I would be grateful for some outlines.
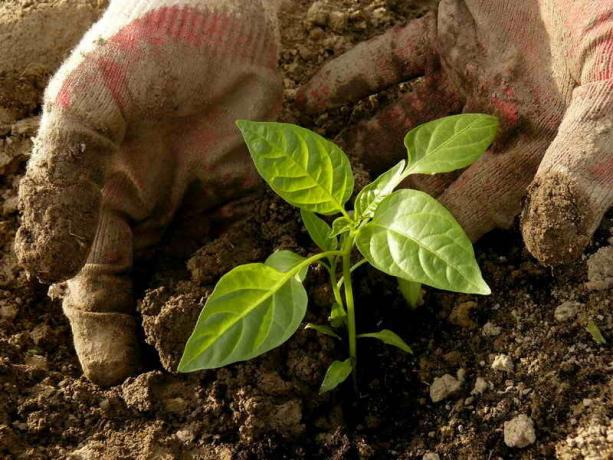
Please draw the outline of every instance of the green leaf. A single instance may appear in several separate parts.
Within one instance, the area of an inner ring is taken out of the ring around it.
[[[420,191],[405,189],[395,192],[386,198],[379,206],[372,221],[363,227],[357,236],[357,247],[370,264],[387,274],[441,289],[463,293],[490,294],[491,291],[483,279],[475,258],[472,244],[450,212],[433,198]]]
[[[187,343],[178,368],[179,372],[187,372],[221,367],[232,363],[252,359],[282,344],[294,334],[305,316],[307,303],[307,293],[292,271],[284,273],[260,263],[238,266],[221,278],[202,310],[194,330]]]
[[[419,173],[426,174],[443,173],[463,168],[473,163],[483,154],[494,139],[499,125],[498,119],[493,116],[475,113],[476,114],[463,114],[446,117],[423,124],[411,130],[406,136],[404,141],[409,157],[409,165],[406,173],[414,174]]]
[[[305,325],[305,329],[311,329],[316,331],[324,335],[325,335],[341,340],[341,338],[330,326],[324,325],[319,325],[312,323],[308,323]]]
[[[415,309],[421,304],[423,295],[422,292],[422,287],[421,283],[411,281],[400,278],[397,278],[398,286],[401,293],[403,297],[409,306],[413,309]]]
[[[587,325],[586,330],[589,332],[593,339],[597,344],[602,345],[606,344],[606,341],[599,328],[596,323],[592,320],[590,320]]]
[[[332,327],[340,327],[344,325],[346,321],[347,314],[345,310],[340,304],[335,302],[332,306],[330,315],[328,319]]]
[[[403,173],[406,162],[403,160],[363,188],[358,194],[355,201],[355,212],[358,219],[365,218],[371,218],[379,205],[383,199],[393,192],[403,179]]]
[[[335,388],[347,379],[351,373],[352,369],[351,359],[349,358],[344,361],[334,361],[329,367],[320,388],[320,394],[327,392]]]
[[[323,251],[329,251],[336,250],[338,246],[338,242],[336,238],[330,238],[330,234],[332,230],[329,225],[315,214],[311,212],[303,210],[300,210],[301,217],[309,235],[315,244]]]
[[[299,208],[326,215],[343,212],[345,203],[351,196],[354,184],[354,179],[348,158],[340,148],[323,137],[307,129],[290,124],[239,120],[237,124],[247,145],[258,172],[274,191],[290,204]]]
[[[279,250],[270,255],[266,260],[265,264],[281,272],[287,272],[299,264],[304,262],[305,258],[289,250]],[[309,266],[306,266],[298,272],[296,276],[298,280],[302,282],[306,278]]]
[[[384,329],[378,332],[361,334],[356,337],[361,338],[374,338],[379,340],[388,345],[396,347],[407,353],[413,353],[410,347],[402,338],[392,331],[388,329]]]
[[[341,216],[336,219],[333,222],[332,228],[328,237],[332,238],[349,231],[354,225],[353,221],[344,216]]]

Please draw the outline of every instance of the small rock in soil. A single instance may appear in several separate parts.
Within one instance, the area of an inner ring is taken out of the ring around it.
[[[168,398],[163,401],[163,406],[166,411],[172,413],[176,414],[180,414],[186,411],[188,407],[188,401],[180,397],[176,397],[172,398]]]
[[[495,357],[491,367],[495,370],[502,371],[510,373],[514,370],[513,360],[507,355],[503,354],[500,354]]]
[[[186,443],[192,442],[195,438],[195,434],[192,430],[188,429],[184,429],[176,432],[176,436],[181,442]]]
[[[485,392],[488,388],[488,383],[485,379],[481,377],[477,377],[475,383],[473,390],[472,389],[471,394],[475,395],[479,395]]]
[[[578,309],[582,304],[578,302],[568,301],[561,304],[555,309],[554,313],[554,317],[556,321],[560,322],[564,322],[572,319],[576,316]]]
[[[491,322],[487,322],[483,327],[482,330],[482,334],[486,336],[493,336],[491,337],[498,336],[501,332],[501,328],[498,326]]]
[[[312,25],[324,26],[327,25],[329,16],[331,11],[323,1],[315,1],[309,9],[306,16],[307,22]]]
[[[92,460],[98,457],[98,453],[91,445],[86,445],[81,447],[74,450],[67,455],[70,460]]]
[[[599,249],[597,252],[590,256],[587,262],[588,274],[588,281],[585,286],[590,290],[603,290],[613,286],[613,246],[607,246]]]
[[[329,24],[333,31],[338,33],[342,33],[345,29],[348,21],[348,17],[346,13],[341,11],[332,11],[329,16]]]
[[[440,460],[440,456],[436,453],[435,453],[430,452],[423,455],[422,460]]]
[[[446,374],[441,377],[435,378],[433,382],[430,387],[430,394],[431,400],[435,403],[447,398],[453,395],[458,392],[461,388],[461,382],[450,374]]]
[[[18,314],[18,310],[16,306],[12,304],[5,304],[0,307],[0,319],[10,321],[16,318],[17,314]]]
[[[122,395],[127,407],[138,412],[145,412],[150,411],[154,408],[155,400],[153,392],[153,388],[161,379],[162,375],[160,371],[152,371],[140,375],[135,378],[128,379],[122,386]]]
[[[477,303],[473,301],[466,301],[468,302],[463,302],[455,306],[454,307],[449,316],[449,322],[457,326],[470,329],[477,327],[477,325],[473,319],[470,316],[471,311],[477,307]]]
[[[532,419],[524,414],[521,414],[509,421],[504,423],[504,441],[507,446],[517,448],[522,448],[532,444],[536,441],[534,426]]]

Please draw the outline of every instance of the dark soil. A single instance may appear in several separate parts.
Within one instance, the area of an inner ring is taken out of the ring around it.
[[[476,247],[479,263],[494,294],[483,297],[428,291],[424,305],[413,312],[405,306],[393,280],[369,268],[355,272],[359,331],[391,327],[413,346],[414,356],[367,340],[359,345],[359,395],[348,385],[321,397],[317,392],[327,365],[347,352],[336,341],[303,329],[281,347],[253,361],[218,370],[178,376],[172,372],[201,307],[219,276],[238,264],[262,260],[275,249],[291,249],[305,255],[314,250],[294,210],[267,191],[232,205],[232,214],[243,216],[234,223],[223,222],[224,209],[213,218],[183,211],[158,250],[143,257],[136,272],[143,340],[149,344],[147,366],[142,374],[110,389],[100,389],[83,378],[71,342],[70,328],[58,302],[47,297],[47,287],[28,279],[16,263],[12,245],[17,226],[16,190],[38,122],[34,111],[31,118],[0,126],[0,340],[0,458],[39,459],[297,459],[416,459],[433,452],[446,459],[546,458],[593,459],[613,458],[611,375],[613,365],[610,344],[599,345],[585,327],[593,321],[608,341],[613,340],[612,290],[613,216],[607,216],[582,261],[554,270],[542,267],[526,253],[517,229],[490,233]],[[350,20],[342,30],[304,23],[311,0],[298,0],[284,11],[282,66],[286,90],[284,120],[302,123],[332,137],[391,100],[400,87],[310,120],[293,107],[294,90],[328,59],[396,23],[421,14],[424,9],[402,1],[331,0],[324,3],[348,13]],[[503,441],[503,425],[520,413],[533,419],[537,442],[523,449],[508,448]],[[324,322],[330,300],[323,273],[312,270],[306,283],[311,297],[307,321]],[[436,404],[428,393],[433,380],[445,374],[457,377],[461,388]],[[553,313],[563,302],[570,302],[566,319]],[[363,185],[368,176],[355,161],[359,184]]]

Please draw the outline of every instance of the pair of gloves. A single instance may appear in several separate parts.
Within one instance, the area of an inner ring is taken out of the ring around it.
[[[279,43],[277,15],[282,0],[112,0],[106,12],[87,33],[46,89],[41,125],[20,191],[21,226],[16,239],[16,253],[28,271],[47,282],[69,279],[62,307],[72,326],[75,347],[86,377],[102,386],[120,383],[138,368],[139,358],[130,274],[134,250],[155,243],[172,218],[189,184],[202,182],[205,202],[211,209],[259,185],[234,121],[238,119],[272,120],[279,113],[283,92],[277,66]],[[402,137],[414,125],[445,115],[462,112],[486,112],[499,116],[503,128],[498,140],[482,159],[458,175],[416,177],[411,185],[437,195],[475,240],[495,227],[507,227],[520,212],[526,247],[540,260],[548,265],[578,258],[613,200],[613,0],[441,0],[437,11],[361,44],[325,65],[298,94],[297,103],[312,113],[353,101],[400,82],[423,76],[414,89],[377,115],[345,132],[345,144],[375,171],[389,166],[403,155]]]

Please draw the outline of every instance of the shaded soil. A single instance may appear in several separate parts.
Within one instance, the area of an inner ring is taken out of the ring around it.
[[[314,250],[295,211],[267,191],[232,205],[232,214],[243,216],[237,223],[224,222],[222,209],[213,218],[182,212],[160,249],[142,257],[136,272],[143,341],[149,344],[147,365],[142,374],[108,390],[96,387],[82,377],[71,343],[70,329],[58,303],[47,296],[47,287],[28,280],[16,263],[11,244],[17,227],[16,186],[25,164],[38,121],[36,109],[0,124],[0,415],[0,458],[275,459],[279,458],[386,459],[415,459],[431,452],[448,459],[545,458],[611,458],[613,438],[611,395],[612,357],[609,344],[599,345],[585,327],[593,322],[608,341],[612,340],[613,317],[611,313],[613,218],[608,215],[580,263],[552,270],[539,266],[524,250],[518,231],[493,232],[477,245],[478,260],[494,295],[483,297],[428,291],[424,305],[413,312],[406,307],[392,279],[367,268],[356,272],[358,330],[391,327],[411,344],[415,355],[407,355],[373,341],[360,343],[359,395],[348,385],[321,397],[317,391],[328,363],[346,354],[342,344],[302,329],[287,344],[251,362],[185,376],[171,373],[198,314],[218,277],[239,263],[262,260],[275,249],[291,249],[305,255]],[[312,127],[330,137],[377,110],[406,87],[395,88],[352,105],[310,119],[296,111],[292,103],[296,88],[330,57],[340,54],[355,43],[424,11],[403,1],[331,1],[324,3],[349,14],[345,28],[304,23],[311,1],[297,0],[284,10],[282,69],[285,75],[286,103],[283,119]],[[537,442],[523,449],[508,448],[503,441],[504,423],[521,413],[533,419]],[[331,301],[323,274],[312,269],[306,284],[311,297],[307,321],[323,322]],[[433,404],[429,386],[445,373],[458,379],[459,389]],[[369,179],[357,161],[358,185]]]

